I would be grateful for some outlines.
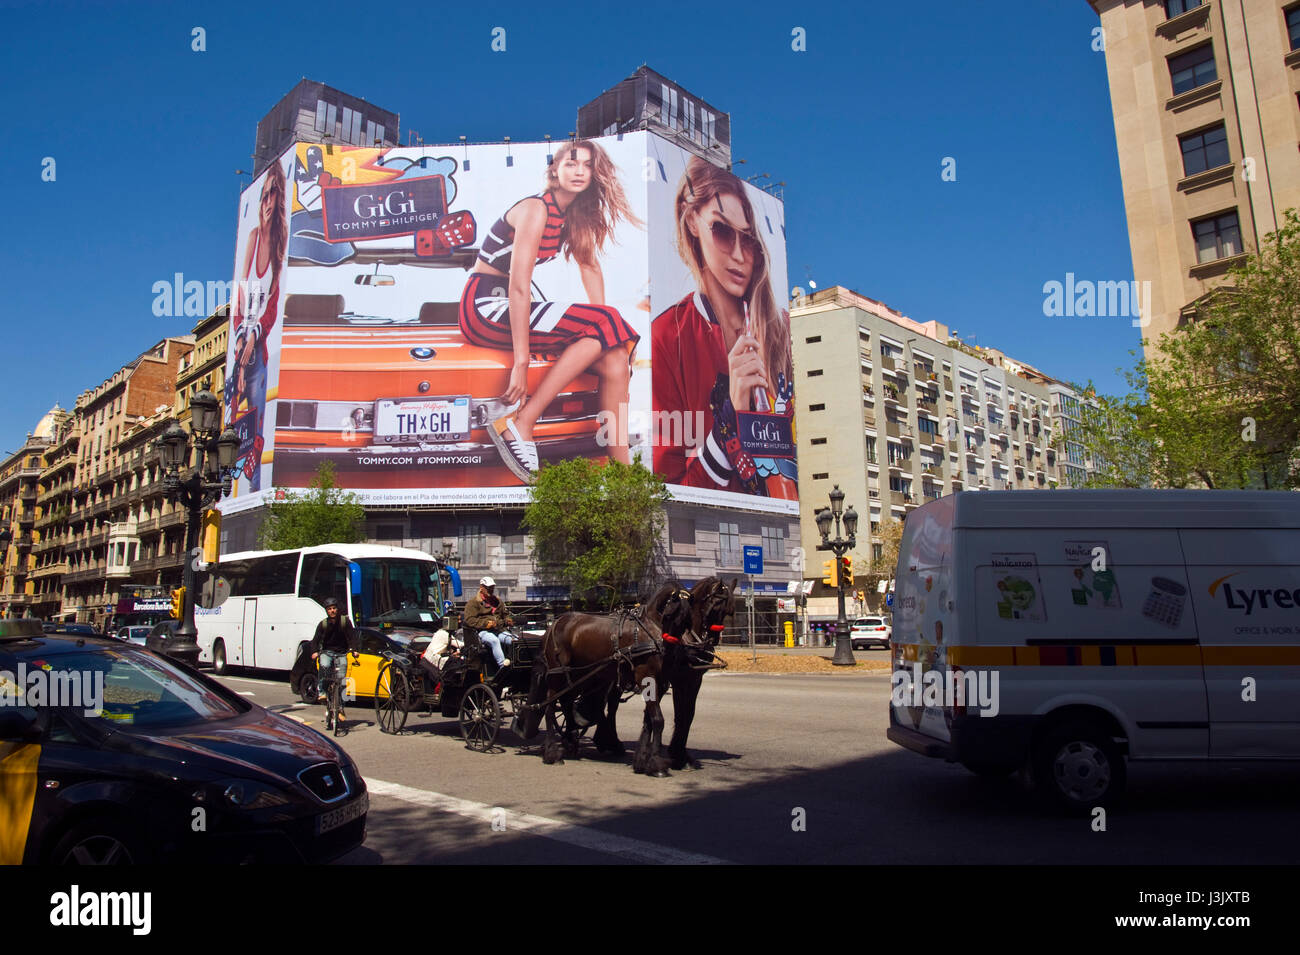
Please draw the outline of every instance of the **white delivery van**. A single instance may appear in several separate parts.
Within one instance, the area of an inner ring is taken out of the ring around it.
[[[1260,491],[1060,490],[957,492],[908,514],[896,574],[889,739],[909,749],[960,764],[979,774],[1007,774],[1026,767],[1040,793],[1076,812],[1113,801],[1124,788],[1127,760],[1255,760],[1300,758],[1300,493]]]

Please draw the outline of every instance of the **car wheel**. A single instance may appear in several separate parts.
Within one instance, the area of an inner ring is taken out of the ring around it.
[[[309,671],[300,678],[298,685],[298,693],[300,700],[308,704],[315,704],[318,699],[318,691],[317,678],[315,673]]]
[[[1071,813],[1087,813],[1092,807],[1115,801],[1124,790],[1126,779],[1125,759],[1119,747],[1103,728],[1088,720],[1073,720],[1048,730],[1035,748],[1031,764],[1032,777],[1039,796],[1052,805]]]
[[[218,640],[214,643],[212,652],[213,660],[213,672],[217,675],[225,674],[227,670],[227,665],[226,654],[223,640]]]
[[[142,844],[133,830],[124,823],[110,815],[99,819],[89,820],[75,824],[57,843],[50,860],[57,865],[131,865],[149,861]]]

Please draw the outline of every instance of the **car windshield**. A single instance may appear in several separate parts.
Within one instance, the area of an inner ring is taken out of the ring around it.
[[[125,645],[91,651],[51,655],[48,660],[27,660],[27,697],[35,704],[35,692],[44,693],[43,705],[77,708],[85,718],[104,726],[127,729],[196,724],[231,718],[240,712],[225,699],[163,659]],[[39,678],[35,674],[37,667],[47,675]]]
[[[421,628],[435,628],[440,625],[443,612],[437,563],[430,561],[395,558],[357,559],[361,569],[361,591],[359,600],[362,625],[403,625]]]

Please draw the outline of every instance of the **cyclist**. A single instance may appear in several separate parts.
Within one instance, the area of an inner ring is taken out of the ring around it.
[[[318,674],[323,674],[332,670],[341,684],[346,678],[346,665],[345,654],[351,652],[354,661],[359,660],[356,632],[351,621],[340,613],[338,601],[332,596],[323,601],[327,617],[319,623],[309,646],[312,658],[318,662]],[[326,702],[322,681],[318,678],[318,702]],[[341,721],[346,717],[341,707],[338,716]]]

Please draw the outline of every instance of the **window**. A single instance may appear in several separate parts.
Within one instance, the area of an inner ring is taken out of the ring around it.
[[[809,370],[806,376],[810,378],[815,377],[822,376],[823,372],[821,369]]]
[[[322,100],[318,99],[316,109],[314,128],[316,132],[321,132],[332,131],[326,129],[327,104]]]
[[[399,541],[403,539],[404,526],[400,524],[380,524],[375,528],[374,539],[381,541]]]
[[[681,517],[671,517],[669,523],[670,553],[684,555],[696,555],[696,532],[694,519]]]
[[[883,544],[879,543],[872,543],[872,558],[873,562],[880,562],[883,558]]]
[[[1165,7],[1167,18],[1172,18],[1202,5],[1205,0],[1165,0]]]
[[[1242,251],[1240,230],[1237,211],[1230,212],[1200,220],[1191,223],[1197,248],[1198,262],[1203,263],[1238,254]]]
[[[821,438],[813,438],[810,443],[815,446],[818,445],[823,445],[827,443],[827,439],[823,437]]]
[[[1183,160],[1184,175],[1188,176],[1229,163],[1230,157],[1226,135],[1226,129],[1222,123],[1210,129],[1180,137],[1180,144]]]
[[[810,344],[815,343],[819,343],[821,340],[821,335],[806,337],[806,343]]]
[[[825,410],[825,403],[818,403],[809,405],[809,411],[821,411]]]
[[[522,555],[526,553],[525,539],[525,535],[514,535],[516,536],[503,537],[501,543],[501,552],[505,555]]]
[[[741,549],[737,523],[719,523],[719,565],[724,566],[734,566],[741,563]]]
[[[762,544],[765,560],[772,560],[783,561],[785,557],[785,537],[783,528],[771,527],[762,527],[761,532]]]
[[[1217,80],[1212,44],[1207,43],[1186,53],[1168,59],[1174,96]]]
[[[918,428],[923,433],[931,435],[938,435],[938,423],[925,417],[918,417]]]
[[[1289,44],[1291,51],[1300,48],[1300,5],[1290,9],[1285,12],[1286,21],[1289,37]]]
[[[876,437],[872,436],[866,436],[866,455],[868,463],[877,463]]]
[[[476,524],[460,525],[457,549],[464,564],[480,566],[486,564],[486,536],[484,526]]]

